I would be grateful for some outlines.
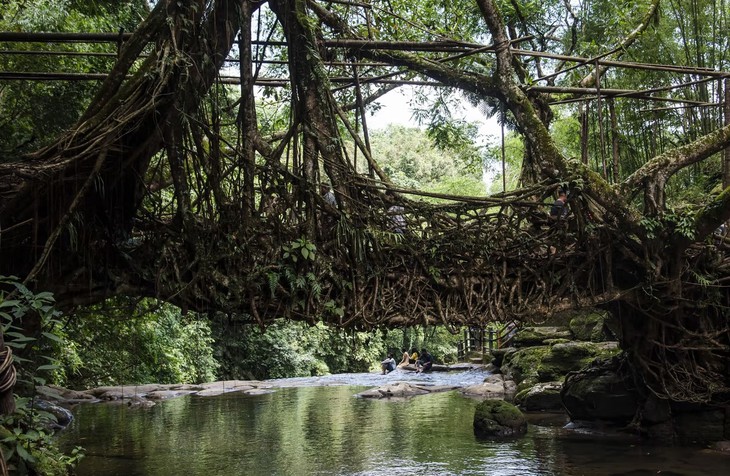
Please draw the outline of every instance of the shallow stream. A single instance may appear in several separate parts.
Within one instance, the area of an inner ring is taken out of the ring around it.
[[[479,382],[485,377],[480,371],[419,376],[409,373],[387,375],[359,374],[271,381],[276,391],[262,395],[225,394],[217,397],[181,397],[149,407],[129,407],[124,404],[86,404],[75,407],[75,422],[59,437],[63,447],[85,446],[87,455],[78,469],[78,476],[279,475],[491,475],[499,476],[548,475],[730,475],[730,457],[699,448],[680,448],[648,445],[632,435],[563,429],[566,419],[560,415],[533,415],[527,437],[504,441],[477,441],[473,435],[472,422],[476,401],[454,391],[398,400],[372,400],[353,397],[356,393],[387,382],[404,381],[459,385]]]

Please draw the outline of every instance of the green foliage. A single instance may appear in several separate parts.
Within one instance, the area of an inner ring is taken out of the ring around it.
[[[45,385],[48,377],[60,368],[58,360],[52,356],[64,345],[64,340],[58,330],[61,324],[58,318],[60,314],[54,307],[55,302],[51,293],[46,292],[34,293],[14,277],[0,276],[0,287],[12,289],[9,294],[0,293],[0,320],[6,345],[15,351],[14,360],[18,368],[18,382],[29,392],[37,385]]]
[[[456,342],[460,336],[451,334],[443,327],[416,328],[367,331],[349,331],[327,327],[321,323],[314,326],[299,322],[278,321],[264,329],[250,324],[245,324],[220,317],[213,322],[213,330],[216,340],[216,357],[221,363],[221,379],[256,379],[315,376],[330,373],[365,372],[378,370],[380,362],[389,352],[400,358],[401,349],[428,348],[437,362],[449,363],[456,361]]]
[[[75,447],[69,455],[64,454],[56,446],[53,437],[53,432],[47,429],[56,422],[55,417],[50,413],[33,409],[31,399],[19,397],[16,401],[16,412],[11,415],[0,416],[0,448],[11,474],[28,475],[61,476],[69,474],[84,456],[84,450],[80,447]]]
[[[694,214],[690,208],[676,209],[669,207],[660,217],[653,217],[645,216],[639,221],[645,232],[648,239],[655,239],[660,237],[667,238],[672,234],[677,234],[690,240],[694,239],[696,232],[694,218]]]
[[[655,218],[651,217],[644,217],[640,220],[640,224],[644,230],[646,235],[650,239],[654,239],[658,237],[660,232],[662,229],[662,225],[661,221]]]
[[[300,238],[293,241],[288,245],[284,245],[282,248],[284,252],[283,257],[286,260],[291,260],[294,264],[301,259],[305,260],[314,261],[316,256],[316,245],[305,238]]]
[[[55,383],[76,387],[88,387],[106,385],[156,383],[199,383],[215,380],[218,364],[213,357],[211,329],[207,320],[193,313],[182,315],[179,309],[171,305],[152,300],[144,300],[140,303],[120,298],[85,310],[72,316],[65,328],[70,338],[69,354],[63,357],[65,379]]]
[[[33,395],[36,385],[45,385],[47,380],[42,375],[51,375],[59,369],[58,361],[50,354],[63,346],[64,341],[58,330],[60,313],[54,309],[55,300],[49,292],[34,293],[14,277],[0,276],[0,317],[5,344],[15,350],[14,361],[19,376],[17,389]],[[0,416],[0,448],[8,466],[15,474],[66,475],[84,455],[80,448],[75,448],[71,455],[65,455],[55,446],[50,429],[57,422],[54,415],[34,409],[29,398],[16,398],[16,409],[13,414]],[[37,327],[36,334],[28,331]]]
[[[485,190],[482,181],[482,159],[472,140],[474,132],[472,125],[445,122],[427,132],[418,129],[392,125],[381,131],[375,131],[371,137],[372,151],[384,171],[396,184],[406,187],[448,193],[457,186],[467,184],[469,191],[474,191],[474,195],[483,195]],[[458,194],[468,194],[463,191]]]
[[[216,338],[216,357],[221,363],[221,377],[227,379],[252,379],[298,377],[357,371],[362,372],[370,369],[384,351],[382,344],[366,333],[358,332],[347,334],[320,324],[313,326],[298,322],[278,321],[264,329],[248,324],[242,324],[222,319],[214,323],[214,334]]]
[[[0,160],[14,159],[47,143],[62,131],[72,126],[89,102],[97,86],[94,81],[63,81],[6,81],[0,84]],[[0,31],[45,32],[79,32],[133,30],[149,9],[148,3],[144,0],[101,1],[45,0],[30,2],[19,0],[5,0],[0,15]],[[106,72],[111,68],[113,57],[89,57],[48,55],[0,55],[0,71],[41,72],[96,73]],[[0,43],[0,50],[46,51],[116,53],[116,44]]]

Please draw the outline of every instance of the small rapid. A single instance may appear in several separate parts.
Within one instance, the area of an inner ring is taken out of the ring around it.
[[[265,380],[264,383],[278,388],[324,386],[338,386],[342,385],[375,387],[402,382],[431,386],[443,386],[464,387],[481,383],[491,373],[482,368],[474,368],[466,370],[452,371],[436,371],[425,373],[417,373],[413,371],[398,368],[392,372],[384,375],[380,373],[365,373],[335,374],[322,376],[289,378]]]

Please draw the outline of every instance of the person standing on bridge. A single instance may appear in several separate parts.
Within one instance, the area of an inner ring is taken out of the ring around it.
[[[550,218],[552,222],[557,222],[563,220],[567,217],[568,213],[567,200],[567,195],[565,190],[560,189],[558,193],[558,197],[552,206],[550,212]]]
[[[320,193],[326,205],[322,208],[320,220],[321,232],[324,237],[329,237],[332,233],[336,224],[336,217],[335,213],[337,208],[337,200],[335,195],[329,184],[323,182],[320,185]]]
[[[407,227],[407,223],[404,215],[405,211],[404,207],[396,202],[388,208],[387,212],[389,219],[389,227],[391,232],[403,235],[406,233]],[[394,200],[398,200],[394,192],[388,190],[387,195]]]

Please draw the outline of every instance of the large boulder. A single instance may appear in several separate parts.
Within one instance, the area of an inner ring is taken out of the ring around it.
[[[608,340],[609,333],[606,323],[609,314],[605,311],[591,311],[575,315],[570,321],[569,329],[572,334],[574,339],[583,341],[600,342]]]
[[[518,436],[524,434],[527,429],[527,422],[521,411],[513,405],[502,400],[485,400],[476,406],[474,418],[474,432],[477,437],[482,438],[488,438]]]
[[[515,403],[523,409],[527,411],[564,411],[560,394],[562,387],[562,382],[544,382],[519,392],[515,397]]]
[[[562,402],[572,420],[606,421],[621,424],[628,424],[636,414],[638,406],[638,400],[631,384],[626,377],[618,372],[618,359],[611,359],[606,361],[599,362],[587,369],[569,374],[564,383],[561,393]]]
[[[515,351],[504,354],[501,370],[503,374],[515,381],[518,385],[526,380],[530,385],[538,382],[538,377],[537,370],[540,363],[550,351],[550,346],[534,346],[515,350]]]
[[[569,372],[579,370],[589,365],[593,360],[597,359],[607,358],[620,352],[618,344],[614,342],[597,344],[588,342],[566,342],[552,345],[540,362],[537,370],[538,381],[543,382],[562,380]]]
[[[509,380],[505,380],[501,374],[489,375],[482,383],[468,386],[463,388],[460,390],[464,395],[489,399],[500,398],[498,399],[510,398],[515,394],[515,385],[513,381]]]
[[[516,382],[520,391],[539,383],[563,380],[567,373],[579,370],[587,366],[596,359],[602,359],[618,354],[620,350],[615,342],[596,343],[584,342],[560,342],[553,345],[529,347],[515,350],[504,355],[501,371]]]

